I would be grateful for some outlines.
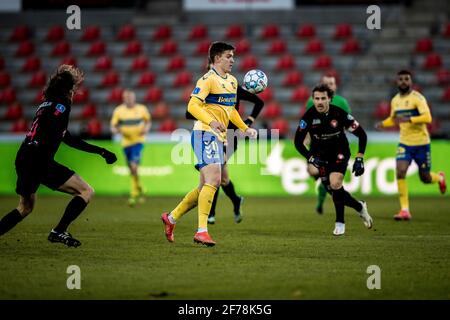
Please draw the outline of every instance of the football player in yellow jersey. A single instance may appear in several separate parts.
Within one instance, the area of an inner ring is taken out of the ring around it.
[[[230,121],[252,138],[256,138],[257,131],[249,127],[244,123],[235,107],[238,82],[230,73],[234,62],[234,46],[223,42],[214,42],[209,49],[209,58],[213,64],[211,70],[198,80],[196,86],[191,95],[187,110],[197,119],[192,132],[191,143],[198,161],[197,167],[200,172],[200,184],[187,194],[174,210],[169,213],[163,213],[161,218],[164,224],[166,237],[169,242],[174,242],[173,230],[177,221],[186,213],[198,205],[198,230],[194,237],[194,242],[214,247],[215,243],[208,233],[207,221],[215,193],[221,182],[221,174],[222,166],[225,162],[223,147],[226,142],[226,129]]]
[[[391,101],[391,112],[389,117],[375,126],[379,129],[399,125],[400,129],[400,141],[397,151],[396,172],[400,204],[401,208],[400,212],[394,216],[394,220],[408,220],[412,218],[409,209],[408,191],[406,181],[406,176],[407,170],[413,159],[419,167],[419,173],[421,181],[426,184],[437,183],[442,194],[446,192],[446,186],[445,177],[443,172],[436,173],[430,172],[431,168],[431,160],[430,139],[427,126],[432,120],[431,114],[428,106],[425,97],[418,92],[412,89],[412,76],[410,72],[406,70],[402,70],[397,73],[397,84],[399,92]]]
[[[129,202],[129,206],[134,206],[138,200],[143,201],[143,190],[139,181],[138,170],[146,134],[149,132],[151,125],[151,117],[146,106],[140,104],[136,104],[135,92],[126,89],[123,93],[123,103],[115,108],[111,121],[111,130],[113,134],[122,134],[122,146],[123,146],[131,176],[131,186]]]

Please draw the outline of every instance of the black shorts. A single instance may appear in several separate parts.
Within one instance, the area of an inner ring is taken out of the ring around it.
[[[345,175],[350,157],[350,153],[346,152],[335,152],[323,155],[317,154],[313,156],[318,156],[322,160],[327,161],[327,165],[324,167],[319,169],[320,174],[319,175],[320,177],[329,176],[329,174],[333,172],[337,172],[341,173]]]
[[[53,190],[57,190],[61,186],[76,172],[58,163],[52,159],[45,163],[40,165],[31,164],[29,161],[17,159],[20,161],[16,161],[17,182],[16,185],[16,194],[27,197],[36,192],[40,184],[42,184]]]

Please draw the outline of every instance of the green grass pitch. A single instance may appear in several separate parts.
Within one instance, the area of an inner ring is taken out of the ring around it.
[[[338,238],[333,236],[334,212],[331,200],[327,199],[324,216],[319,216],[314,211],[315,199],[302,197],[259,198],[247,197],[244,204],[244,221],[240,224],[234,224],[230,202],[224,197],[219,198],[217,223],[208,229],[218,245],[210,248],[194,244],[193,237],[197,222],[197,213],[195,209],[180,220],[175,230],[175,243],[171,244],[165,240],[160,216],[163,211],[173,208],[181,198],[149,198],[145,204],[129,209],[124,197],[95,197],[87,209],[71,227],[69,231],[83,243],[80,248],[68,248],[63,245],[49,243],[46,239],[49,231],[58,221],[70,197],[60,196],[38,197],[35,211],[13,230],[0,238],[0,299],[450,299],[450,203],[447,197],[411,197],[413,220],[408,222],[396,222],[391,218],[397,210],[397,197],[367,198],[369,210],[374,219],[374,229],[366,230],[356,212],[346,209],[346,235]],[[67,290],[66,281],[69,276],[66,272],[69,265],[78,265],[81,271],[81,290]],[[366,285],[368,276],[367,267],[371,265],[378,265],[381,269],[381,289],[369,290]],[[17,205],[17,197],[2,196],[0,200],[1,216]]]

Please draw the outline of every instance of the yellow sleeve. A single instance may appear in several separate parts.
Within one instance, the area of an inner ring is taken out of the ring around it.
[[[151,116],[147,107],[145,106],[143,106],[143,116],[144,120],[148,122],[151,121]]]
[[[201,100],[201,101],[205,101],[206,98],[209,94],[211,90],[211,83],[212,79],[211,75],[208,73],[201,78],[197,81],[196,86],[193,91],[191,95],[191,97],[195,97]]]
[[[120,118],[119,113],[119,109],[116,108],[113,113],[113,115],[111,119],[111,126],[115,126],[114,127],[118,125]]]
[[[248,127],[243,121],[239,114],[239,112],[235,109],[233,109],[230,116],[230,121],[235,125],[242,131],[245,132],[248,128]]]
[[[382,122],[382,126],[385,127],[391,127],[395,125],[395,121],[394,120],[395,116],[395,112],[394,107],[393,100],[391,100],[391,107],[390,116],[384,120]]]
[[[193,95],[189,101],[187,109],[189,113],[197,119],[204,123],[208,125],[213,121],[215,120],[210,114],[203,109],[202,105],[202,101],[198,98],[194,96]]]
[[[427,103],[425,98],[422,96],[418,96],[416,99],[416,105],[420,115],[419,116],[415,116],[410,118],[411,123],[418,124],[423,123],[427,124],[432,122],[431,112],[430,111]]]

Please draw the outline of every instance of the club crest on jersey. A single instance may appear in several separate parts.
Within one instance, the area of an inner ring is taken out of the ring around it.
[[[312,125],[317,125],[321,123],[321,120],[319,119],[313,119]]]
[[[55,108],[56,109],[54,114],[57,115],[64,113],[64,112],[66,109],[66,107],[65,106],[61,104],[57,104]]]
[[[331,119],[330,125],[334,128],[336,128],[338,124],[338,121],[334,119],[332,121]]]

